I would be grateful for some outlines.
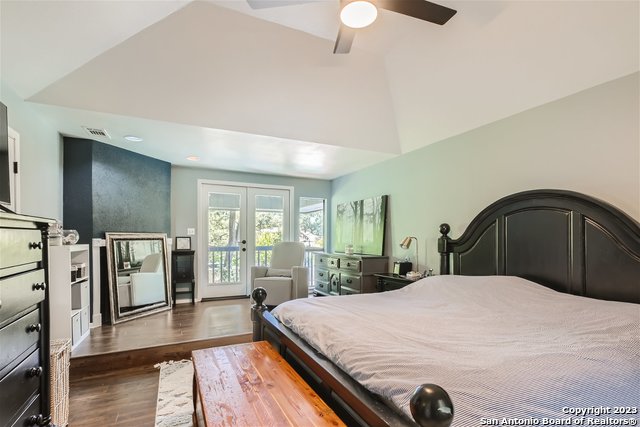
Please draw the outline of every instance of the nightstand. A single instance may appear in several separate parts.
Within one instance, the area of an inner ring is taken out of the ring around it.
[[[374,274],[377,280],[376,290],[380,292],[395,290],[402,288],[407,285],[415,282],[416,280],[407,279],[406,277],[394,274]]]
[[[178,293],[179,294],[190,294],[192,304],[195,303],[195,285],[194,262],[194,255],[195,251],[191,250],[174,250],[172,253],[172,268],[171,272],[172,278],[172,297],[174,306],[175,306]],[[178,284],[181,287],[178,289]]]

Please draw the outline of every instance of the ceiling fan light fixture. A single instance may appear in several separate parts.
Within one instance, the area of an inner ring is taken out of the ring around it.
[[[341,11],[340,18],[343,24],[351,28],[363,28],[373,23],[377,17],[377,8],[373,3],[363,0],[356,0],[345,5]]]

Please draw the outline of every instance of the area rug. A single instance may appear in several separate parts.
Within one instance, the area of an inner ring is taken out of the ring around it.
[[[193,402],[192,393],[193,371],[193,366],[190,360],[162,362],[153,366],[160,369],[160,374],[156,414],[155,427],[192,427]]]

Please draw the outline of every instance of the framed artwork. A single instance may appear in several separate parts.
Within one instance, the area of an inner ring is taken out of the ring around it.
[[[191,250],[191,237],[187,236],[185,237],[175,237],[175,250]]]

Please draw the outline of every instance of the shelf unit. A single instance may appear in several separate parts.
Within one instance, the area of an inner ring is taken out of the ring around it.
[[[195,303],[195,285],[194,262],[194,257],[195,251],[191,250],[173,250],[172,255],[171,273],[172,279],[172,296],[174,307],[177,299],[177,295],[182,294],[186,294],[190,295],[192,304]]]
[[[90,317],[90,273],[89,244],[51,246],[49,253],[50,277],[50,292],[51,310],[50,314],[51,328],[51,339],[72,339],[72,348],[74,348],[89,335]],[[72,281],[71,272],[72,265],[85,264],[85,270],[84,274]]]

